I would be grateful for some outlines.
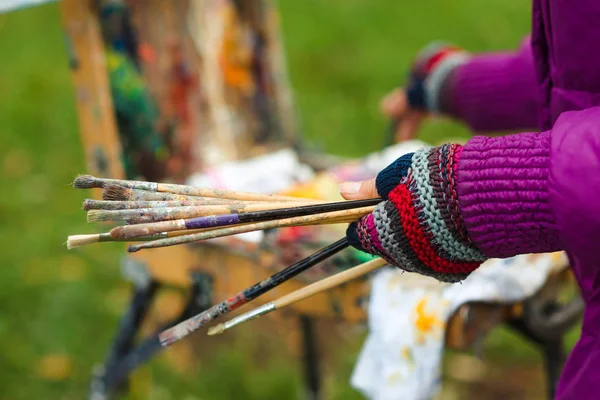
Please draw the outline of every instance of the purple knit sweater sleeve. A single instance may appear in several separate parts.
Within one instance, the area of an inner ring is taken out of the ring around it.
[[[454,70],[449,77],[444,89],[446,108],[443,112],[467,123],[471,129],[477,132],[484,132],[508,130],[534,130],[538,125],[538,112],[539,104],[530,39],[526,38],[517,52],[474,55],[468,62]]]
[[[549,203],[548,183],[550,162],[550,131],[541,133],[525,133],[494,138],[474,137],[463,148],[458,164],[457,192],[461,211],[468,234],[480,251],[487,256],[501,258],[522,254],[559,251],[561,247],[553,213]]]

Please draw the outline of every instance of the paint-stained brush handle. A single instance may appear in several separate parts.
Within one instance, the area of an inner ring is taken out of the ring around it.
[[[106,201],[186,201],[192,201],[200,199],[201,197],[188,196],[163,192],[156,192],[138,189],[134,189],[112,184],[106,184],[102,190],[102,199]]]
[[[343,238],[306,258],[274,274],[267,279],[263,280],[222,302],[195,316],[161,333],[159,336],[162,346],[166,347],[182,339],[191,333],[201,328],[211,321],[236,309],[278,286],[301,273],[343,250],[349,246],[348,240]]]
[[[190,200],[178,200],[156,201],[118,201],[87,199],[84,200],[82,207],[84,211],[93,210],[127,210],[145,208],[160,208],[175,207],[198,206],[221,205],[237,203],[240,204],[255,204],[258,202],[241,201],[225,199],[211,198],[200,198]]]
[[[245,223],[250,223],[305,216],[330,212],[357,209],[378,204],[382,199],[371,199],[325,203],[317,205],[310,204],[288,207],[289,203],[282,202],[242,206],[218,206],[175,208],[147,209],[112,211],[88,211],[88,221],[93,222],[112,220],[124,220],[137,225],[122,226],[113,230],[114,237],[128,238],[153,233],[184,229],[201,229],[214,228]],[[156,221],[151,223],[141,223],[147,220]],[[193,215],[195,218],[186,218]]]
[[[282,196],[271,194],[262,194],[249,192],[226,190],[222,189],[202,188],[185,185],[129,180],[124,180],[100,178],[87,175],[81,175],[76,178],[73,184],[74,188],[102,188],[109,184],[122,186],[130,189],[143,190],[154,192],[165,192],[174,194],[190,196],[213,197],[241,200],[287,201],[298,201],[298,197]]]
[[[295,303],[348,282],[358,278],[384,266],[388,263],[381,258],[377,258],[329,277],[318,281],[305,287],[290,293],[274,301],[275,307],[279,309]]]
[[[162,221],[184,220],[208,216],[216,216],[232,214],[233,212],[240,213],[252,212],[266,210],[286,208],[290,206],[290,202],[248,203],[237,202],[229,204],[198,206],[167,207],[149,208],[139,208],[120,210],[88,210],[88,222],[122,221],[131,224],[135,224],[150,223]],[[292,203],[299,206],[315,204],[313,203]]]
[[[285,307],[354,280],[387,265],[386,261],[380,258],[378,258],[321,280],[290,293],[276,300],[254,309],[209,329],[208,335],[212,335],[219,334],[235,326],[271,312]]]
[[[316,225],[322,223],[327,223],[329,220],[334,221],[340,220],[347,221],[353,221],[373,211],[376,206],[364,207],[356,209],[346,210],[268,221],[252,223],[245,225],[235,225],[211,230],[196,234],[183,236],[176,238],[162,239],[128,247],[128,252],[135,252],[144,249],[164,247],[234,235],[261,230],[306,225]],[[171,223],[176,221],[165,221],[156,223],[152,229],[148,229],[141,231],[135,231],[140,236],[147,236],[156,230],[160,231],[177,230],[182,230],[186,229],[184,224],[171,226]],[[130,226],[120,226],[112,229],[110,233],[114,238],[124,239],[127,232],[131,232]],[[162,224],[157,228],[155,225]],[[137,226],[132,224],[131,228]]]

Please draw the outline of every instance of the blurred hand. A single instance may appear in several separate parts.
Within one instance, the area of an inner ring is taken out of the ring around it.
[[[418,130],[422,121],[428,115],[425,111],[410,109],[408,102],[406,92],[404,88],[398,88],[391,92],[382,99],[380,106],[382,113],[391,119],[399,121],[396,129],[395,142],[398,143],[416,138]]]
[[[346,182],[339,185],[340,193],[344,199],[349,200],[370,199],[379,197],[378,193],[376,188],[375,179],[359,182]]]

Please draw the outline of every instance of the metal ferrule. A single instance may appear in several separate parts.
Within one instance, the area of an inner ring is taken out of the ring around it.
[[[231,320],[225,322],[224,325],[225,330],[226,330],[234,326],[247,321],[268,313],[275,310],[275,305],[273,301],[262,306],[256,308],[248,312],[231,319]]]

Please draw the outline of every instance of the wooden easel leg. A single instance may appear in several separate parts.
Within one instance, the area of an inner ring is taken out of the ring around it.
[[[543,348],[544,365],[546,373],[548,393],[549,399],[554,399],[558,382],[562,369],[565,360],[564,341],[562,337],[552,341],[548,341],[542,344]]]
[[[153,299],[160,286],[158,282],[150,279],[143,265],[129,262],[125,267],[130,269],[125,273],[133,283],[134,289],[129,308],[121,321],[117,334],[105,363],[94,371],[94,377],[91,384],[89,398],[91,400],[107,400],[112,398],[119,389],[125,389],[129,377],[133,371],[163,349],[158,338],[158,334],[165,329],[182,321],[210,307],[212,284],[211,277],[198,273],[192,273],[192,285],[189,295],[189,299],[180,316],[160,327],[153,334],[141,339],[135,344],[140,328],[147,314]]]
[[[140,327],[146,316],[159,286],[158,282],[150,279],[145,272],[140,270],[132,276],[133,291],[129,307],[121,319],[118,329],[105,363],[95,369],[90,389],[90,400],[108,399],[111,394],[119,389],[126,390],[129,376],[127,368],[124,372],[122,367],[123,361],[132,350]]]
[[[556,391],[556,387],[565,361],[564,344],[563,336],[551,339],[545,339],[538,336],[528,328],[526,323],[521,319],[517,319],[509,322],[509,326],[522,335],[527,339],[536,344],[540,347],[544,361],[544,370],[546,377],[548,399],[553,400]]]
[[[321,400],[320,392],[321,388],[319,360],[314,328],[314,321],[310,317],[303,315],[299,316],[302,334],[304,370],[307,395],[307,399],[312,400]]]

